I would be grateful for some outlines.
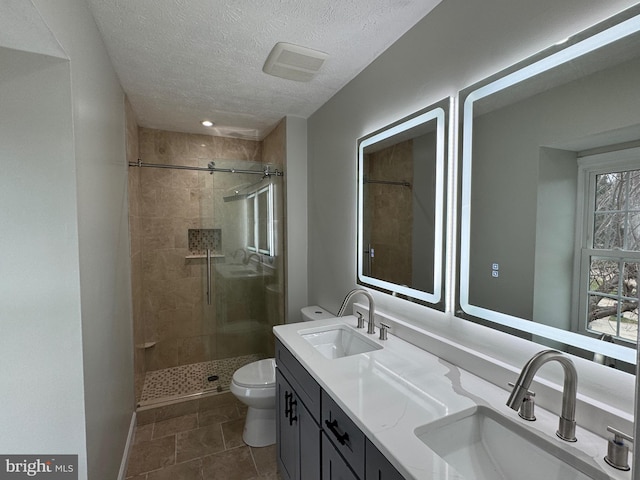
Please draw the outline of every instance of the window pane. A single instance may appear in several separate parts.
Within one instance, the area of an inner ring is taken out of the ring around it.
[[[640,213],[629,213],[629,223],[627,243],[626,249],[634,251],[640,251]]]
[[[268,191],[263,191],[258,194],[258,243],[259,241],[258,248],[262,250],[269,250],[268,239],[268,231],[269,227],[268,222]]]
[[[589,294],[588,329],[598,332],[610,334],[616,336],[618,335],[617,330],[618,320],[617,322],[618,303],[616,300]]]
[[[623,302],[621,306],[622,314],[621,312],[620,333],[620,337],[635,341],[637,340],[638,328],[638,301]]]
[[[629,171],[629,209],[640,209],[640,170]]]
[[[255,215],[254,196],[252,196],[247,199],[247,246],[251,248],[255,248]]]
[[[595,211],[619,211],[624,209],[625,193],[624,185],[627,172],[616,172],[596,175],[596,186]]]
[[[600,259],[596,259],[592,257],[590,266],[589,291],[614,295],[618,295],[619,267],[619,263],[615,261]]]
[[[625,263],[624,267],[623,290],[622,295],[626,297],[634,298],[638,298],[638,279],[639,263]]]
[[[595,213],[594,225],[593,248],[602,249],[622,248],[624,245],[624,221],[625,215],[618,213],[605,213],[601,214]]]

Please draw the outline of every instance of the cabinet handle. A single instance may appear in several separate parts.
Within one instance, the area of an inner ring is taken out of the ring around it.
[[[293,414],[293,406],[297,406],[297,400],[292,400],[293,394],[291,397],[290,404],[290,408],[289,413],[290,411],[289,421],[289,425],[291,425],[294,423],[293,422],[297,421],[297,414],[295,417]]]
[[[285,418],[289,417],[291,413],[291,403],[292,393],[285,391]]]
[[[339,443],[342,445],[346,445],[346,442],[349,441],[349,436],[347,432],[341,433],[337,426],[338,424],[337,420],[333,419],[332,423],[325,419],[325,423],[329,429],[334,435]]]

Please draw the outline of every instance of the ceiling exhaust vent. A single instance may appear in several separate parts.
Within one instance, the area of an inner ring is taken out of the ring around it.
[[[302,82],[306,82],[311,80],[319,70],[329,55],[325,53],[300,46],[283,42],[275,44],[263,67],[263,71],[268,74],[291,80]]]

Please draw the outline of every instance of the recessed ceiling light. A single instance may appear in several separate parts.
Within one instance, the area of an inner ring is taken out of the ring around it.
[[[211,127],[215,124],[212,121],[208,120],[205,120],[201,121],[201,124],[206,127]]]
[[[304,82],[313,79],[327,58],[329,54],[297,45],[281,42],[275,45],[263,67],[263,71],[268,74],[291,80]]]

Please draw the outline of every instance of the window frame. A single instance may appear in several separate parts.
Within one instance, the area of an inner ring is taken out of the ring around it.
[[[253,220],[252,225],[248,225],[247,234],[247,250],[269,256],[275,256],[275,244],[274,221],[275,216],[274,207],[274,187],[273,182],[256,190],[247,196],[247,208],[253,212]],[[261,195],[266,195],[266,218],[261,223],[260,212],[260,203]],[[265,248],[260,243],[260,232],[262,228],[266,229]]]
[[[595,214],[596,177],[602,174],[636,170],[640,170],[640,146],[596,154],[586,155],[578,158],[578,175],[576,241],[574,260],[574,276],[578,281],[574,281],[573,322],[574,331],[598,338],[602,333],[588,329],[588,305],[590,278],[591,259],[595,257],[620,263],[627,262],[640,262],[640,251],[632,251],[620,249],[610,249],[606,250],[593,247],[594,224]],[[615,340],[621,342],[626,346],[635,348],[638,340],[632,340],[616,335],[612,335]],[[616,299],[628,298],[619,291]],[[620,331],[620,322],[618,317],[617,333]]]

